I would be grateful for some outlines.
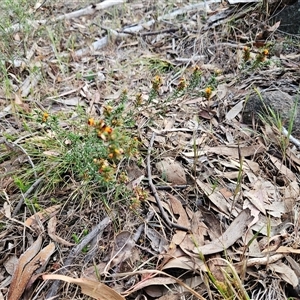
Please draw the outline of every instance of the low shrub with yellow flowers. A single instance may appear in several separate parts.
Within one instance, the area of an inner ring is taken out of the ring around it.
[[[265,47],[259,50],[255,56],[256,57],[251,57],[251,49],[247,46],[246,45],[243,49],[242,54],[242,64],[243,62],[242,68],[245,69],[254,69],[264,67],[270,63],[268,59],[269,55],[269,51],[268,46]]]
[[[134,123],[127,114],[124,114],[125,102],[127,99],[127,91],[123,91],[120,103],[114,107],[112,104],[108,104],[103,107],[103,114],[98,118],[91,117],[86,120],[85,124],[72,124],[68,130],[62,129],[59,125],[58,118],[47,113],[42,113],[41,121],[54,132],[55,139],[59,139],[64,148],[61,151],[63,160],[68,167],[68,172],[71,173],[80,180],[98,184],[99,188],[105,188],[120,183],[118,176],[121,176],[117,173],[118,165],[122,160],[137,157],[138,153],[139,143],[138,138],[134,136],[134,132],[131,127]]]
[[[163,88],[169,79],[156,74],[150,82],[148,95],[138,93],[130,106],[128,100],[128,93],[125,89],[119,98],[102,106],[101,114],[97,117],[88,115],[80,108],[69,116],[64,113],[53,114],[47,111],[39,112],[38,123],[43,129],[44,136],[38,140],[35,148],[36,156],[30,154],[32,158],[37,160],[42,156],[48,155],[44,163],[43,173],[50,166],[56,165],[53,169],[53,182],[60,184],[65,184],[65,178],[71,178],[72,182],[79,182],[86,186],[89,194],[96,188],[101,195],[109,191],[118,200],[126,198],[130,200],[128,207],[135,209],[143,202],[147,194],[140,186],[133,188],[127,186],[129,180],[124,167],[129,160],[133,159],[138,163],[141,159],[139,151],[140,141],[135,135],[136,121],[140,116],[141,109],[151,109],[154,105],[156,110],[161,116],[168,107],[168,103],[186,96],[203,96],[209,100],[213,97],[213,92],[218,84],[217,73],[208,78],[202,78],[202,70],[197,66],[183,73],[170,85],[170,94]],[[76,118],[70,117],[76,114]],[[108,205],[112,202],[108,201]]]

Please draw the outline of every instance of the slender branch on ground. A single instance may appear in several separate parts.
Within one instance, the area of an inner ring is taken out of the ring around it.
[[[160,35],[158,34],[172,33],[176,32],[180,30],[180,28],[169,28],[171,29],[159,30],[160,31],[145,32],[141,33],[128,31],[126,29],[122,31],[122,33],[131,35],[136,36],[141,36],[139,37],[147,36]]]
[[[155,187],[157,188],[155,189],[160,190],[169,190],[184,189],[188,188],[191,185],[160,185]]]
[[[31,166],[33,170],[35,179],[37,179],[37,173],[36,173],[34,164],[26,150],[20,145],[14,142],[10,141],[8,141],[5,139],[4,141],[7,147],[11,149],[14,149],[16,147],[20,149],[23,154],[27,157],[28,161]]]
[[[27,191],[23,194],[18,203],[16,207],[13,212],[12,216],[15,217],[24,203],[25,200],[28,195],[30,195],[44,179],[48,173],[54,169],[57,165],[55,164],[49,169],[47,173],[43,175],[34,182]]]
[[[33,183],[27,191],[23,194],[18,203],[16,207],[13,212],[12,216],[15,217],[21,208],[24,203],[25,200],[28,195],[32,193],[37,186],[42,182],[45,176],[42,176]]]
[[[191,229],[188,229],[188,228],[172,222],[168,217],[166,213],[163,208],[162,204],[156,189],[155,185],[153,184],[151,172],[151,160],[150,155],[151,157],[151,151],[153,147],[155,137],[155,133],[152,133],[152,135],[148,149],[147,156],[147,169],[149,186],[155,199],[160,212],[162,217],[165,222],[169,227],[184,231],[188,231]]]
[[[106,216],[106,218],[96,225],[96,226],[89,234],[85,236],[81,242],[73,248],[64,263],[64,265],[61,270],[59,274],[64,275],[67,271],[67,267],[71,265],[74,259],[77,257],[84,247],[88,245],[96,236],[101,235],[97,238],[101,238],[104,230],[111,222],[110,218]],[[56,296],[60,287],[62,283],[61,281],[57,280],[55,281],[54,281],[49,290],[47,294],[46,299],[52,298],[52,297]]]

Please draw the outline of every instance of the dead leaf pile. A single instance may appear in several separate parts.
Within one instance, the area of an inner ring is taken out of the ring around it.
[[[275,125],[253,121],[250,125],[243,124],[243,110],[248,99],[258,89],[276,89],[292,95],[299,94],[299,46],[276,47],[285,40],[277,30],[279,23],[267,25],[255,1],[230,0],[230,6],[217,0],[194,3],[190,1],[105,1],[96,4],[53,1],[39,1],[30,10],[35,20],[25,20],[30,32],[24,33],[24,24],[16,23],[2,31],[10,36],[11,44],[1,46],[8,53],[16,53],[23,59],[5,58],[1,62],[7,73],[0,88],[0,198],[3,204],[0,208],[0,262],[0,299],[75,299],[81,293],[94,299],[109,300],[126,298],[172,300],[193,296],[197,299],[286,299],[292,296],[299,297],[299,246],[300,199],[299,180],[300,161],[297,140],[283,134],[284,130]],[[50,138],[58,144],[71,146],[69,140],[60,141],[44,122],[35,122],[40,111],[58,116],[57,126],[63,130],[70,130],[82,116],[100,118],[106,113],[105,107],[121,103],[136,123],[127,127],[134,132],[140,146],[140,153],[113,166],[124,178],[126,192],[110,186],[105,190],[99,189],[97,182],[91,182],[92,192],[84,189],[89,178],[80,181],[62,167],[59,171],[55,162],[41,169],[38,159],[60,159],[62,151],[44,148],[42,141]],[[34,145],[37,154],[33,159],[26,150],[27,145]],[[152,78],[159,75],[159,85],[151,92]],[[257,62],[264,50],[266,62]],[[228,293],[227,298],[220,291],[222,286]],[[149,165],[143,150],[149,151]],[[49,170],[57,170],[54,177],[49,175]],[[128,99],[122,103],[124,93]],[[245,60],[245,50],[250,56]]]

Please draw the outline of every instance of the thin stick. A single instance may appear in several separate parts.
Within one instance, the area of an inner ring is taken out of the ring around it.
[[[180,28],[171,28],[163,30],[148,32],[141,33],[137,32],[127,31],[126,29],[121,32],[127,34],[129,34],[130,35],[143,37],[144,36],[150,36],[162,34],[167,33],[172,33],[176,32],[180,30]]]
[[[4,141],[7,147],[13,150],[17,147],[21,150],[22,153],[26,155],[27,158],[29,163],[31,166],[33,170],[36,181],[38,179],[34,164],[26,150],[20,145],[15,142],[9,141],[8,141],[5,139]]]
[[[43,175],[34,182],[30,187],[24,194],[22,192],[22,196],[19,201],[16,207],[13,212],[12,216],[15,217],[19,211],[23,204],[26,198],[27,197],[33,192],[44,179],[57,165],[58,164],[55,164],[48,169],[47,173]]]
[[[43,180],[45,176],[42,176],[33,183],[30,187],[24,194],[22,192],[22,196],[19,201],[16,207],[13,212],[12,216],[15,217],[24,203],[25,200],[35,189]]]
[[[163,208],[162,204],[157,192],[155,185],[153,184],[151,172],[151,163],[150,165],[151,160],[150,158],[151,154],[151,150],[152,150],[155,137],[155,133],[153,131],[152,135],[148,149],[147,156],[147,166],[148,180],[150,188],[155,199],[160,212],[163,219],[168,226],[172,228],[172,227],[183,231],[187,231],[191,230],[189,229],[188,228],[172,222],[173,221],[170,221],[166,213]]]

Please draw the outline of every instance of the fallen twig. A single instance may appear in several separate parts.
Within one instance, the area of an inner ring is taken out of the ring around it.
[[[13,212],[12,216],[15,217],[19,211],[25,200],[37,187],[44,179],[49,172],[53,170],[57,165],[55,164],[49,169],[47,173],[43,175],[34,182],[30,187],[24,194],[22,192],[22,196],[19,201],[16,207]]]
[[[6,146],[12,150],[16,149],[14,148],[19,148],[23,154],[25,154],[27,158],[29,163],[31,166],[33,170],[34,176],[36,180],[38,179],[37,176],[36,169],[35,171],[35,166],[30,156],[24,148],[20,145],[15,142],[11,141],[7,141],[4,137],[4,141],[6,145]]]
[[[25,200],[35,189],[43,180],[45,176],[42,176],[33,183],[27,191],[23,194],[18,203],[16,207],[13,212],[12,216],[15,217],[19,211],[23,204]]]
[[[157,192],[155,185],[153,184],[151,172],[151,165],[150,160],[151,152],[153,145],[155,137],[155,133],[152,133],[152,135],[148,149],[147,156],[147,165],[148,181],[150,188],[155,199],[160,212],[163,219],[169,227],[174,228],[185,231],[189,231],[191,229],[188,229],[188,228],[172,222],[173,221],[170,221],[164,210],[160,199]]]
[[[176,32],[180,30],[180,28],[170,28],[168,29],[155,31],[139,33],[128,31],[126,29],[122,31],[122,33],[131,35],[136,36],[141,36],[139,37],[147,36],[160,35],[158,34],[172,33]]]
[[[181,189],[185,189],[189,187],[189,185],[159,185],[161,186],[156,186],[156,189],[159,190],[172,190]]]

